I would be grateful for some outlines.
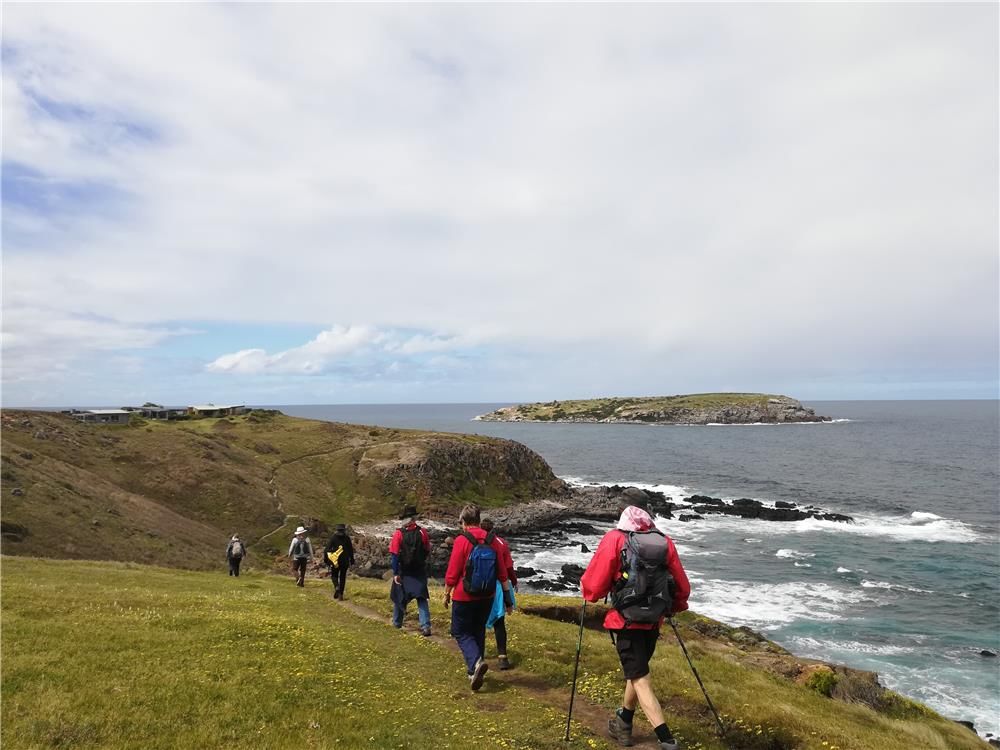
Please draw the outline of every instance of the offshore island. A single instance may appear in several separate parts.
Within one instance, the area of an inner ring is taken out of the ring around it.
[[[803,406],[800,402],[787,396],[758,393],[706,393],[681,395],[648,397],[619,397],[527,403],[501,408],[476,418],[481,421],[675,424],[679,425],[812,423],[832,421],[830,417],[816,415],[814,410]]]

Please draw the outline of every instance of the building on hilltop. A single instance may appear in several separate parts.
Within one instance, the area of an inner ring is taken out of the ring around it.
[[[128,424],[131,416],[131,411],[124,409],[90,409],[88,410],[75,410],[70,413],[72,417],[82,422],[88,423],[105,424]]]
[[[143,417],[156,420],[167,420],[182,419],[188,417],[188,407],[167,407],[160,405],[152,404],[148,404],[138,409]]]
[[[250,410],[244,405],[222,405],[206,404],[188,407],[187,413],[193,417],[218,417],[239,415],[247,413]]]

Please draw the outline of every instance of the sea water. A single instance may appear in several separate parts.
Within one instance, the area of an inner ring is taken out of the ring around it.
[[[889,402],[814,402],[807,405],[839,421],[823,424],[683,426],[546,423],[501,423],[470,421],[504,404],[329,406],[279,406],[287,414],[336,421],[476,433],[518,440],[540,453],[560,477],[579,484],[629,484],[660,490],[680,503],[693,494],[809,504],[855,517],[854,525],[825,521],[771,522],[716,515],[688,522],[658,518],[658,525],[674,539],[692,583],[691,609],[731,624],[751,626],[797,654],[876,671],[887,686],[930,705],[949,718],[973,721],[980,732],[1000,733],[1000,659],[980,655],[983,650],[1000,653],[1000,447],[998,401],[893,401]],[[593,550],[600,536],[572,535],[563,547],[542,549],[515,544],[515,561],[555,576],[564,562],[585,564],[590,555],[580,552],[580,543]]]

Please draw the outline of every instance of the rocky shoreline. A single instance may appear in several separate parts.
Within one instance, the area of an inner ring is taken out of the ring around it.
[[[623,507],[630,504],[645,507],[653,514],[683,522],[700,519],[708,515],[726,515],[773,522],[792,522],[809,518],[846,523],[854,522],[850,516],[827,512],[815,507],[779,501],[773,507],[756,500],[745,498],[729,501],[697,494],[679,502],[661,492],[626,486],[573,486],[558,480],[553,485],[554,494],[546,498],[495,509],[484,509],[484,514],[492,518],[505,537],[535,537],[543,544],[547,536],[573,531],[598,534],[599,528],[587,526],[586,521],[609,523],[616,522]],[[358,575],[383,578],[389,571],[387,548],[392,534],[400,524],[391,520],[382,523],[360,526],[353,530]],[[431,577],[443,577],[450,552],[450,544],[459,531],[455,518],[434,513],[421,517],[420,522],[428,531],[432,544],[432,552],[428,564]],[[577,585],[582,570],[563,570],[563,585],[555,588],[542,586],[548,590],[566,590]]]

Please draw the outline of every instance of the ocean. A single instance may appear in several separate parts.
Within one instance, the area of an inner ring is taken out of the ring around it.
[[[799,503],[854,516],[854,525],[825,521],[771,522],[719,516],[686,522],[659,518],[658,525],[674,539],[692,583],[691,609],[731,624],[751,626],[794,653],[877,672],[886,686],[929,705],[947,717],[974,722],[978,732],[1000,734],[1000,659],[981,655],[981,651],[1000,652],[1000,401],[827,401],[806,404],[837,422],[824,424],[684,426],[473,422],[473,418],[506,404],[276,406],[287,414],[324,420],[484,434],[518,440],[540,453],[560,477],[578,484],[627,484],[659,490],[678,502],[693,494]],[[578,535],[556,550],[512,544],[516,563],[554,574],[567,562],[586,564],[589,555],[580,552],[580,542],[593,549],[599,537]]]

